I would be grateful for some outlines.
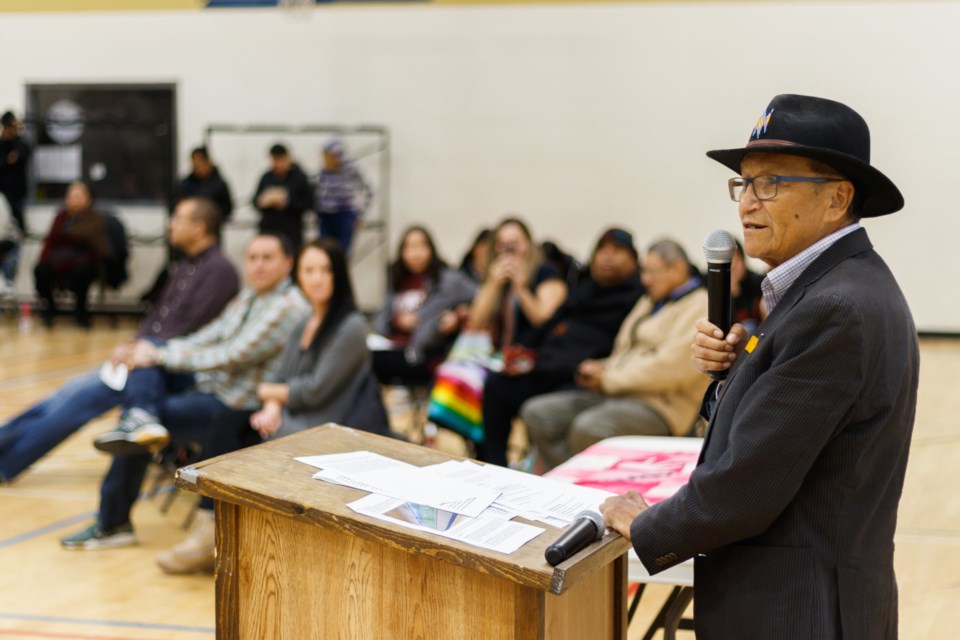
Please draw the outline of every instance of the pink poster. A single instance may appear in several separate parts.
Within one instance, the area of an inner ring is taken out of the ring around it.
[[[676,439],[674,448],[663,444],[664,439],[656,438],[649,448],[643,448],[643,438],[631,438],[628,446],[618,446],[617,438],[598,443],[546,474],[550,477],[619,494],[632,490],[639,491],[650,505],[671,496],[687,482],[696,464],[700,447],[700,440]]]

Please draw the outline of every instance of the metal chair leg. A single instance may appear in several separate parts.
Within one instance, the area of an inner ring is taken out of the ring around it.
[[[648,629],[642,640],[652,640],[657,631],[665,626],[666,615],[677,598],[683,588],[679,586],[675,586],[668,597],[655,618]]]
[[[646,586],[646,583],[639,583],[637,590],[634,595],[629,606],[627,621],[629,625],[635,614]]]
[[[664,640],[675,640],[677,630],[679,626],[683,614],[693,597],[695,591],[690,587],[683,587],[677,595],[665,617],[663,625],[664,631]]]

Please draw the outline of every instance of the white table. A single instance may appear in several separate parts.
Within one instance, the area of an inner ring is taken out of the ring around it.
[[[703,442],[700,438],[626,436],[606,439],[592,446],[546,474],[552,478],[621,493],[629,489],[638,490],[650,504],[671,496],[687,479],[694,466]],[[692,629],[692,621],[681,617],[693,596],[693,561],[689,560],[651,577],[635,553],[631,548],[628,558],[628,580],[641,584],[629,608],[628,619],[633,617],[646,584],[672,584],[674,588],[643,639],[650,640],[659,628],[664,628],[664,640],[673,640],[677,628]]]

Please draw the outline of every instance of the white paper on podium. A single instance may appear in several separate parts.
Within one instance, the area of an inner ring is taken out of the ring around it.
[[[445,478],[435,473],[431,467],[415,467],[411,466],[376,469],[359,473],[347,473],[352,479],[363,484],[375,487],[375,493],[422,505],[431,506],[476,518],[499,497],[498,491],[475,486],[450,478]]]
[[[345,453],[311,456],[302,456],[294,459],[298,461],[313,467],[325,470],[346,472],[347,473],[389,468],[401,466],[414,467],[408,463],[367,451],[357,451]]]
[[[446,517],[429,519],[434,524],[421,524],[390,515],[408,506],[407,513],[419,512],[424,505],[411,504],[406,501],[376,494],[372,494],[346,505],[355,512],[411,529],[423,531],[501,553],[510,554],[546,530],[536,526],[488,517],[470,517],[461,515],[446,513]]]
[[[437,475],[430,467],[417,467],[408,463],[367,451],[358,451],[349,453],[296,457],[297,461],[322,469],[312,476],[320,480],[392,497],[414,503],[427,505],[476,518],[492,504],[498,495],[495,491],[479,488]],[[505,520],[503,509],[491,514]]]
[[[482,465],[467,461],[447,461],[428,468],[441,475],[477,486],[500,492],[495,505],[515,512],[526,518],[541,521],[554,526],[564,526],[571,523],[577,514],[585,510],[598,511],[600,503],[615,494],[598,489],[579,486],[493,465]]]

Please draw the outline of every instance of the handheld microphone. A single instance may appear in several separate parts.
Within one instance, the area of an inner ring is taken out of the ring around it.
[[[729,331],[731,324],[731,263],[736,250],[736,243],[734,237],[728,232],[724,230],[712,231],[705,239],[703,249],[707,264],[708,320],[722,330],[725,336]],[[726,379],[728,370],[711,372],[710,376],[716,380]]]
[[[592,543],[602,538],[605,530],[604,520],[600,514],[593,511],[586,510],[581,512],[575,517],[573,525],[565,532],[551,545],[545,550],[545,559],[552,566],[556,566]]]

